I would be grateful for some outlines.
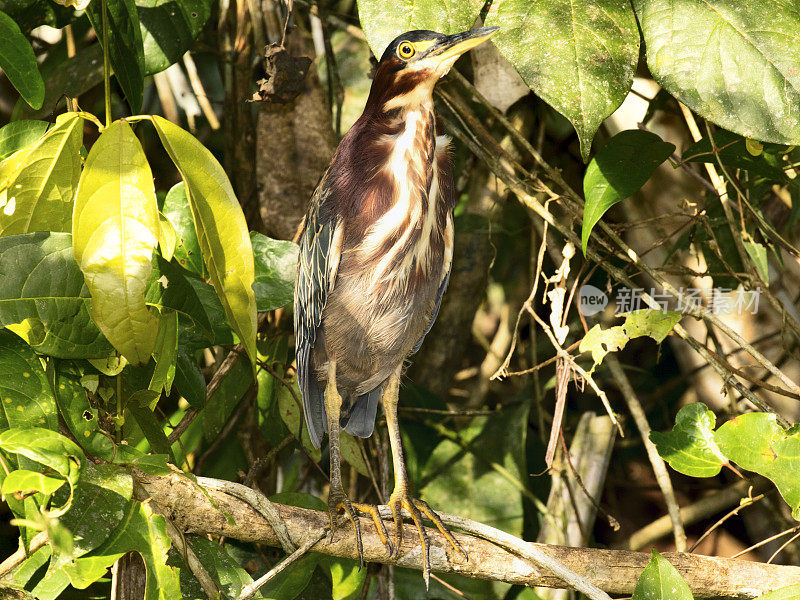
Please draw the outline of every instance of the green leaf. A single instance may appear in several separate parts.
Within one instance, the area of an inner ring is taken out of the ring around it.
[[[136,0],[144,53],[144,75],[151,75],[162,71],[182,58],[183,54],[189,50],[210,16],[212,0]]]
[[[754,241],[747,234],[743,240],[743,244],[746,251],[755,265],[758,273],[764,283],[769,284],[769,271],[767,253],[767,249],[765,246]]]
[[[277,381],[278,388],[276,392],[277,404],[279,413],[284,423],[288,429],[294,436],[300,440],[304,448],[313,459],[317,461],[321,459],[321,449],[315,447],[311,441],[307,428],[304,423],[304,415],[299,386],[296,378],[292,378],[289,383],[291,390],[287,386]]]
[[[202,253],[209,272],[211,281],[224,307],[230,323],[244,345],[252,364],[255,365],[256,353],[255,343],[257,319],[255,295],[253,291],[254,275],[253,251],[243,213],[224,170],[208,149],[189,133],[161,117],[153,116],[152,121],[168,153],[180,172],[186,186]]]
[[[116,349],[132,364],[147,364],[153,350],[158,329],[158,318],[146,308],[144,294],[152,268],[151,262],[159,234],[158,212],[151,171],[141,145],[126,121],[122,120],[113,123],[103,131],[88,155],[78,190],[73,217],[73,242],[75,257],[83,273],[92,297],[92,316],[96,324]]]
[[[167,394],[170,392],[175,375],[175,364],[178,346],[178,313],[171,311],[165,311],[162,315],[153,355],[156,362],[152,377],[150,382],[149,389],[160,394],[162,390]]]
[[[369,476],[369,471],[360,448],[357,440],[352,436],[343,430],[340,434],[340,450],[342,458],[348,463],[355,468],[357,472],[367,477]]]
[[[299,246],[291,241],[275,240],[256,232],[250,233],[254,253],[255,271],[255,280],[254,289],[258,311],[268,311],[283,307],[293,302],[294,284],[296,275]]]
[[[6,178],[2,177],[2,165],[0,165],[0,235],[4,236],[37,231],[70,231],[73,199],[80,175],[80,149],[82,141],[83,120],[73,112],[57,117],[56,125],[31,147],[22,150],[18,166]],[[16,155],[9,157],[5,161],[13,161]],[[3,185],[2,180],[7,181],[7,185]]]
[[[537,2],[526,0],[506,0],[488,14],[485,25],[502,27],[492,39],[498,49],[516,69],[524,81],[534,92],[568,119],[578,132],[583,160],[588,160],[592,140],[601,123],[621,105],[631,87],[639,53],[639,36],[635,16],[628,1],[620,0],[587,0],[583,2],[564,0],[548,0]]]
[[[43,79],[38,69],[33,49],[14,20],[4,12],[0,12],[0,39],[4,40],[0,50],[0,67],[12,84],[29,105],[36,109],[42,106],[45,92]]]
[[[107,8],[109,35],[109,53],[115,76],[134,114],[140,112],[143,96],[143,81],[145,74],[145,64],[142,34],[139,24],[139,18],[134,0],[105,0]],[[104,36],[102,27],[101,2],[94,1],[88,6],[86,12],[99,40],[103,42]]]
[[[136,551],[141,555],[145,566],[146,575],[145,600],[171,600],[181,597],[178,570],[167,565],[168,553],[171,543],[166,531],[165,518],[153,513],[151,505],[133,501],[128,504],[121,523],[110,535],[105,543],[93,551],[77,559],[73,565],[67,565],[65,569],[73,586],[79,589],[83,589],[106,574],[107,568],[129,551]]]
[[[90,455],[109,461],[113,460],[115,453],[114,443],[100,425],[100,415],[97,409],[91,406],[88,398],[87,391],[82,384],[80,375],[75,369],[70,367],[62,360],[55,367],[53,387],[60,413],[70,431],[79,445],[83,447]]]
[[[529,407],[528,403],[510,406],[489,417],[474,418],[468,427],[457,432],[447,431],[445,439],[438,443],[433,452],[425,453],[425,448],[417,449],[411,428],[404,428],[404,445],[422,467],[421,495],[435,511],[438,507],[496,527],[515,535],[521,535],[523,524],[523,491],[529,478],[524,450]],[[434,433],[429,430],[423,434],[423,445]]]
[[[177,234],[172,224],[166,216],[159,212],[159,246],[162,257],[167,261],[171,260],[174,254],[177,243]]]
[[[46,78],[44,102],[40,110],[31,110],[26,104],[18,105],[21,114],[28,118],[48,119],[55,110],[58,103],[63,101],[65,97],[76,98],[103,82],[103,57],[101,45],[98,43],[78,50],[74,57],[68,58],[57,66],[53,70]]]
[[[204,436],[207,441],[215,440],[246,392],[253,382],[252,371],[244,360],[238,360],[231,368],[209,399],[201,415]]]
[[[21,120],[19,121],[13,121],[0,128],[0,162],[15,152],[27,146],[32,145],[44,135],[50,124],[44,121],[32,120]]]
[[[198,240],[191,209],[186,192],[186,185],[183,181],[170,188],[165,198],[162,211],[174,227],[177,237],[177,241],[174,252],[174,256],[181,266],[201,277],[205,277],[206,271]]]
[[[651,559],[638,579],[631,600],[693,600],[691,590],[676,569],[653,548]]]
[[[292,492],[281,492],[269,496],[270,501],[281,504],[303,508],[311,510],[323,511],[327,511],[327,505],[319,498],[308,493]]]
[[[49,495],[53,493],[65,483],[64,479],[59,479],[47,476],[41,473],[22,469],[18,469],[13,471],[7,475],[0,486],[0,490],[2,494],[7,495],[18,491],[26,493],[33,491]]]
[[[306,588],[319,561],[319,554],[312,553],[292,564],[260,588],[259,593],[264,600],[291,600],[295,598]]]
[[[718,150],[719,158],[728,167],[744,169],[755,175],[759,175],[779,181],[786,181],[786,175],[783,170],[768,163],[763,154],[755,157],[747,150],[745,138],[723,129],[719,129],[713,132],[713,140]],[[681,159],[685,162],[699,162],[716,164],[717,160],[712,150],[711,142],[708,137],[704,137],[684,150]]]
[[[187,540],[198,559],[221,588],[226,598],[234,598],[238,597],[243,587],[253,581],[251,577],[228,552],[225,547],[220,545],[214,541],[198,536],[191,536]],[[200,584],[189,569],[182,568],[180,572],[180,584],[183,598],[206,598],[205,594]],[[170,553],[169,565],[183,567],[183,560],[174,548]]]
[[[329,570],[332,584],[332,600],[354,600],[359,597],[362,588],[367,574],[366,569],[361,569],[359,564],[356,560],[333,557],[326,557],[322,561]]]
[[[409,0],[403,3],[388,3],[381,0],[358,0],[357,5],[360,22],[368,43],[376,57],[381,57],[385,49],[393,39],[402,33],[413,30],[422,29],[432,30],[446,34],[457,33],[471,29],[483,6],[483,2],[476,0]]]
[[[125,409],[130,412],[141,429],[152,450],[159,454],[168,454],[170,462],[175,463],[170,444],[162,428],[151,409],[147,406],[141,406],[132,396]]]
[[[676,149],[672,143],[663,142],[659,136],[650,132],[635,130],[627,130],[619,133],[610,139],[597,153],[587,168],[583,183],[586,202],[584,209],[582,232],[582,247],[585,254],[590,234],[594,226],[611,206],[631,196],[645,184],[657,167],[663,163]]]
[[[792,0],[769,0],[761,3],[743,2],[739,0],[718,0],[712,3],[701,0],[633,0],[646,46],[648,68],[658,83],[687,106],[705,118],[741,135],[759,140],[784,144],[798,144],[800,137],[800,49],[796,43],[796,33],[800,27],[800,10]]]
[[[714,438],[720,449],[729,459],[745,469],[756,472],[772,480],[791,509],[794,518],[800,521],[800,488],[798,474],[800,470],[800,431],[795,430],[791,434],[778,425],[774,414],[762,413],[750,413],[736,417],[723,424],[715,433]]]
[[[32,349],[13,333],[0,329],[0,416],[0,433],[10,428],[15,430],[24,428],[45,427],[54,431],[58,431],[58,421],[55,401],[40,361]]]
[[[0,288],[0,326],[9,326],[39,353],[62,358],[98,358],[107,356],[114,350],[89,317],[90,297],[81,272],[73,257],[71,234],[40,232],[0,238],[0,272],[4,273],[3,284]]]
[[[758,600],[800,600],[800,584],[797,584],[788,586],[769,592],[758,597]]]
[[[580,353],[591,351],[594,362],[592,370],[601,363],[607,353],[623,349],[630,339],[647,335],[652,338],[658,343],[662,342],[683,316],[681,312],[644,309],[619,315],[625,317],[625,322],[621,325],[611,327],[603,330],[598,323],[582,338],[579,348]]]
[[[200,409],[204,407],[206,398],[206,384],[205,379],[196,362],[183,350],[179,349],[177,354],[175,376],[175,385],[182,397],[186,399],[190,406]]]
[[[676,417],[676,422],[672,431],[667,433],[651,432],[650,439],[655,444],[659,454],[675,470],[686,475],[696,477],[715,477],[728,461],[714,441],[715,414],[702,403],[692,403],[681,408]]]

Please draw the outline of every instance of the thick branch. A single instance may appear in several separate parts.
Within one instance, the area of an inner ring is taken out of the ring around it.
[[[267,522],[245,502],[217,491],[205,492],[183,475],[177,474],[167,477],[153,477],[137,473],[139,482],[157,504],[161,506],[179,528],[191,533],[218,535],[278,546],[277,537]],[[664,553],[665,557],[680,571],[696,597],[750,598],[781,587],[800,583],[800,568],[756,563],[736,559],[716,558],[680,553]],[[471,558],[468,562],[455,553],[443,537],[434,529],[428,529],[431,546],[431,563],[433,572],[456,573],[478,578],[502,581],[529,586],[563,587],[564,583],[549,572],[487,541],[463,534],[454,534]],[[649,560],[649,554],[620,550],[606,550],[587,548],[572,548],[530,543],[604,591],[615,594],[631,595],[637,578]],[[398,558],[391,560],[369,519],[361,519],[365,561],[392,564],[422,570],[421,553],[415,532],[408,526]],[[294,544],[300,546],[328,525],[328,515],[322,512],[275,504]],[[314,551],[335,556],[356,558],[355,542],[349,526],[337,530],[332,543],[324,539],[313,547]],[[207,494],[213,498],[218,507],[212,506]],[[386,523],[392,538],[391,523]]]

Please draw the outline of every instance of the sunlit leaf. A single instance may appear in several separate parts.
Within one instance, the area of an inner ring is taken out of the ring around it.
[[[633,594],[632,600],[694,600],[690,589],[684,580],[674,567],[656,551],[652,549],[652,558],[638,579]]]
[[[628,341],[636,337],[649,336],[660,344],[683,316],[681,312],[643,309],[619,315],[625,317],[625,322],[620,325],[604,329],[598,323],[587,333],[581,341],[579,348],[581,353],[590,351],[595,364],[593,368],[600,364],[607,353],[617,351],[625,347]]]
[[[0,68],[6,75],[13,86],[17,89],[28,104],[37,109],[41,107],[44,99],[44,83],[38,68],[35,56],[30,44],[23,34],[19,27],[9,15],[0,11],[0,39],[4,40],[0,48]]]
[[[340,434],[340,451],[342,459],[355,468],[357,472],[367,477],[369,476],[369,470],[365,461],[357,440],[353,436],[343,430]]]
[[[620,106],[630,90],[639,52],[639,35],[633,10],[627,0],[587,0],[579,3],[566,0],[505,0],[496,8],[492,7],[485,21],[486,26],[501,26],[500,30],[493,38],[495,45],[516,69],[529,87],[539,96],[570,120],[578,134],[583,160],[588,160],[592,140],[601,123]]]
[[[296,274],[299,247],[293,242],[281,240],[274,240],[256,232],[251,232],[251,240],[254,252],[255,266],[255,279],[254,290],[259,311],[275,310],[291,303],[293,299],[294,285]]]
[[[44,135],[50,124],[44,121],[32,120],[21,120],[17,121],[13,121],[0,128],[0,162],[15,152],[25,147],[33,144]]]
[[[352,559],[339,558],[335,557],[324,557],[326,558],[322,561],[329,570],[332,584],[332,600],[354,600],[358,598],[362,589],[367,575],[366,570],[361,568],[358,562]]]
[[[646,56],[649,69],[658,83],[695,112],[727,129],[753,139],[784,144],[798,144],[800,137],[800,48],[796,42],[797,32],[800,28],[800,10],[793,0],[767,0],[763,2],[743,2],[739,0],[633,0],[647,49]]]
[[[178,346],[178,313],[171,311],[165,311],[161,317],[161,323],[153,352],[153,356],[156,362],[150,384],[149,389],[160,394],[163,390],[166,394],[170,392],[175,375],[175,363]]]
[[[47,476],[42,473],[19,469],[8,474],[2,482],[0,486],[0,490],[2,494],[7,495],[18,491],[27,493],[34,492],[38,492],[48,495],[52,494],[66,482],[64,480]]]
[[[244,345],[253,365],[256,357],[255,341],[256,331],[256,304],[253,286],[255,276],[252,247],[243,213],[224,170],[208,149],[189,133],[163,118],[154,115],[152,120],[164,146],[180,172],[186,186],[201,250],[212,282],[221,300],[229,321]]]
[[[714,439],[715,415],[701,403],[692,403],[681,408],[677,415],[674,429],[667,433],[651,432],[650,439],[655,445],[661,457],[669,463],[672,468],[684,474],[695,477],[711,477],[717,475],[728,461],[717,445]]]
[[[13,333],[0,329],[0,432],[13,428],[45,427],[51,430],[58,430],[58,421],[55,401],[40,360],[29,346]]]
[[[89,316],[90,298],[81,272],[73,257],[71,234],[40,232],[4,237],[0,237],[0,270],[4,275],[3,284],[0,288],[0,326],[10,327],[40,353],[63,358],[98,358],[108,356],[113,349]]]
[[[767,413],[748,413],[731,419],[722,425],[715,433],[714,438],[720,449],[729,459],[745,469],[756,472],[772,480],[791,509],[794,518],[800,521],[800,477],[800,431],[787,432],[776,421],[776,415]]]
[[[206,276],[206,271],[198,240],[191,209],[186,192],[186,185],[183,181],[171,188],[166,195],[162,209],[163,213],[174,227],[177,236],[174,256],[181,266],[201,277]]]
[[[107,569],[122,556],[129,551],[137,551],[141,556],[145,565],[146,577],[145,600],[171,600],[181,597],[179,582],[179,570],[167,565],[168,551],[172,543],[166,532],[166,524],[164,518],[154,513],[149,504],[131,501],[128,505],[120,524],[102,545],[91,552],[77,559],[73,565],[68,565],[65,569],[73,586],[79,589],[83,589],[106,574]]]
[[[587,168],[583,182],[585,201],[582,230],[582,248],[585,253],[592,229],[608,209],[615,204],[631,196],[645,184],[657,167],[663,163],[675,150],[675,145],[663,141],[656,134],[638,130],[627,130],[619,133],[610,139],[596,154]]]
[[[162,256],[166,261],[170,261],[173,257],[177,242],[177,234],[171,222],[166,216],[159,212],[159,246]]]
[[[794,585],[786,586],[759,596],[757,600],[800,600],[800,584],[796,584]]]
[[[92,317],[105,336],[130,363],[139,364],[149,362],[158,329],[158,318],[146,308],[144,293],[152,269],[151,262],[159,234],[158,213],[151,171],[141,145],[126,121],[120,120],[107,127],[92,147],[86,162],[77,194],[73,219],[73,242],[75,258],[84,274],[87,286],[92,294]]]
[[[362,29],[375,56],[381,57],[384,50],[395,37],[404,32],[420,29],[434,30],[441,33],[450,34],[461,32],[470,29],[478,16],[483,5],[480,0],[409,0],[403,3],[390,3],[380,0],[358,0],[358,11]]]
[[[760,277],[764,283],[769,284],[769,268],[767,254],[767,247],[754,241],[749,236],[744,236],[743,245],[747,253],[753,262]]]
[[[145,64],[142,35],[139,24],[139,17],[134,0],[104,0],[104,2],[94,2],[89,5],[86,12],[101,43],[104,38],[102,14],[102,4],[107,7],[107,18],[109,33],[109,52],[114,74],[134,114],[140,112],[143,95],[143,81],[145,74],[144,68]]]
[[[80,149],[82,140],[83,120],[72,112],[58,117],[55,126],[32,147],[21,151],[24,155],[17,169],[10,173],[6,173],[7,187],[0,190],[0,236],[40,231],[69,231],[70,227],[74,194],[80,177]],[[12,154],[6,161],[14,159]]]

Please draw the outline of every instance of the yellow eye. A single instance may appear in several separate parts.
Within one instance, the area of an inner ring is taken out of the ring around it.
[[[400,57],[406,60],[414,56],[415,50],[413,46],[410,42],[404,41],[399,44],[397,52]]]

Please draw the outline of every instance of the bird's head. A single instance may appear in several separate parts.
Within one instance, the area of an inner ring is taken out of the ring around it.
[[[385,50],[378,64],[372,86],[370,101],[382,105],[383,110],[389,110],[418,102],[429,100],[436,81],[447,73],[461,55],[489,39],[500,28],[496,27],[483,27],[464,32],[448,35],[426,30],[416,30],[407,32],[394,39]]]

